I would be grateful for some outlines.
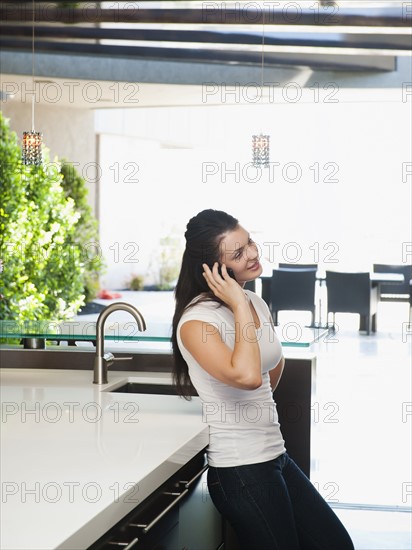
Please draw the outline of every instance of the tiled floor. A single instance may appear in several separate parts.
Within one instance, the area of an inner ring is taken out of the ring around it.
[[[411,505],[412,495],[407,498],[408,485],[411,481],[411,439],[412,417],[411,392],[411,350],[412,334],[402,339],[402,325],[399,321],[408,310],[405,304],[380,303],[379,332],[369,336],[357,332],[358,316],[341,315],[341,328],[334,341],[325,339],[312,347],[318,356],[317,365],[316,390],[313,407],[313,479],[318,479],[320,486],[331,481],[336,491],[335,497],[341,502],[395,506]]]
[[[412,526],[411,521],[411,513],[358,510],[339,509],[335,510],[350,534],[356,550],[410,550],[412,546],[411,530]]]
[[[411,460],[412,402],[412,327],[408,325],[409,305],[404,303],[379,303],[378,332],[369,336],[358,331],[359,315],[337,314],[336,319],[339,329],[335,336],[328,335],[311,347],[317,356],[316,389],[312,404],[312,480],[326,500],[331,504],[351,534],[357,550],[393,550],[412,549],[412,464]],[[283,321],[290,321],[292,313],[284,314]],[[301,322],[306,321],[302,313]]]
[[[412,468],[411,463],[412,401],[412,366],[411,361],[412,327],[408,326],[408,303],[379,303],[378,333],[368,336],[358,332],[359,316],[349,314],[337,314],[336,319],[339,329],[336,334],[324,337],[311,348],[317,354],[316,389],[312,404],[312,481],[341,518],[351,535],[357,550],[395,550],[412,549]],[[124,293],[124,299],[137,305],[147,320],[160,321],[170,318],[173,307],[172,293]],[[279,322],[296,321],[304,325],[308,320],[305,313],[284,312]]]

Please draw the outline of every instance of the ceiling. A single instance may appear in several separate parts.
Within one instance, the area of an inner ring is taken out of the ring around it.
[[[403,55],[411,50],[411,16],[406,2],[361,2],[351,1],[249,2],[235,1],[223,2],[173,1],[153,2],[142,0],[138,2],[92,2],[88,1],[26,2],[17,0],[13,2],[2,0],[0,4],[1,31],[0,48],[9,50],[31,52],[33,36],[33,16],[35,23],[35,47],[37,52],[62,52],[71,56],[82,55],[125,57],[211,63],[261,65],[263,45],[265,66],[284,64],[299,64],[314,67],[335,67],[339,69],[356,69],[358,53],[370,54],[372,68],[374,55]],[[334,63],[329,54],[339,54],[347,57],[344,63]]]
[[[220,86],[243,82],[266,86],[277,78],[285,82],[296,81],[310,86],[310,75],[318,71],[342,75],[389,75],[396,71],[401,58],[411,57],[411,9],[408,2],[331,1],[259,2],[233,1],[221,2],[177,1],[100,2],[80,1],[30,2],[0,0],[0,46],[3,71],[2,80],[10,97],[13,81],[21,95],[29,75],[33,76],[41,101],[45,89],[52,99],[57,84],[66,95],[59,100],[70,104],[70,89],[75,93],[87,89],[90,97],[85,100],[84,93],[76,99],[76,106],[99,107],[113,106],[115,96],[132,97],[139,85],[140,106],[167,105],[171,85],[180,85],[173,104],[203,103],[198,87],[212,81]],[[94,90],[89,81],[98,81],[100,89]],[[139,82],[134,89],[123,87],[133,82]],[[114,82],[124,82],[124,86],[115,89]]]

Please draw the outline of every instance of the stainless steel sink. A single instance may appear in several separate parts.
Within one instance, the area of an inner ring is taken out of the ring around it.
[[[167,395],[178,395],[175,386],[166,384],[149,383],[137,382],[128,382],[114,389],[108,390],[109,392],[120,393],[146,394]],[[197,395],[197,393],[193,393],[192,395]]]
[[[108,391],[119,393],[135,393],[146,394],[169,395],[177,395],[175,387],[170,385],[164,384],[149,383],[133,382],[128,382],[116,388]]]

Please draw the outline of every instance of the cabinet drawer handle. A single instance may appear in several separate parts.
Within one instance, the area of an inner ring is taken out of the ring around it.
[[[142,529],[142,532],[146,534],[149,530],[153,528],[175,505],[188,493],[188,489],[186,489],[182,492],[161,512],[148,524],[128,524],[133,527],[138,527]]]
[[[138,542],[138,538],[136,538],[132,540],[124,550],[129,550],[133,548]]]
[[[200,477],[201,477],[204,472],[208,469],[208,465],[206,465],[191,479],[188,481],[180,481],[179,483],[183,484],[186,489],[187,489]]]
[[[138,538],[134,538],[130,543],[114,542],[110,541],[108,544],[115,546],[121,547],[124,550],[129,550],[133,548],[138,541]]]

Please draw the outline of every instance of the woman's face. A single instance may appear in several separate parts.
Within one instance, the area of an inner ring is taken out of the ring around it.
[[[256,245],[252,240],[248,232],[243,227],[239,225],[236,229],[226,234],[220,244],[220,261],[233,270],[237,282],[241,284],[255,279],[261,275],[262,271],[262,267],[259,261],[259,253]]]

